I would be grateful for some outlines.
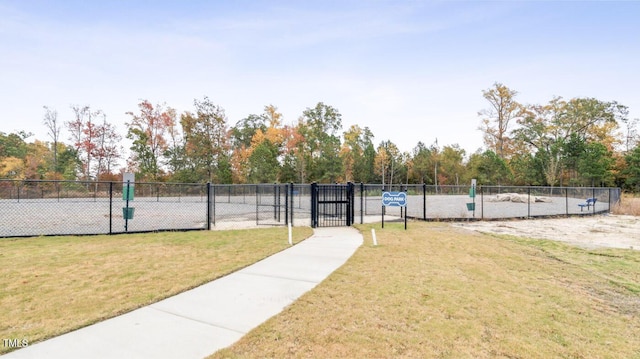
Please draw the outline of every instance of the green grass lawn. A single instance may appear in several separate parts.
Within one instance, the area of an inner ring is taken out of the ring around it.
[[[410,222],[407,232],[397,223],[358,226],[363,232],[365,243],[341,268],[282,312],[248,334],[233,346],[214,354],[213,358],[353,357],[384,358],[640,358],[640,251],[619,249],[585,250],[557,242],[481,234],[438,223]],[[0,338],[25,338],[32,343],[126,312],[202,284],[255,262],[288,246],[286,228],[203,232],[172,232],[113,236],[49,237],[0,240],[0,308],[3,314],[0,323]],[[298,242],[311,234],[310,228],[294,228],[294,241]],[[371,227],[375,227],[379,245],[371,245]]]
[[[344,266],[279,314],[249,333],[233,346],[215,353],[212,358],[618,358],[640,358],[640,251],[618,249],[584,250],[557,242],[488,235],[454,228],[446,224],[410,222],[407,232],[398,224],[358,226],[365,236],[365,243]],[[371,246],[371,226],[376,228],[378,247]]]
[[[0,239],[0,309],[2,316],[0,323],[0,339],[27,339],[31,344],[138,308],[200,285],[247,266],[288,247],[288,234],[286,228],[217,231],[171,232],[106,236],[77,236]],[[310,236],[311,228],[301,227],[293,230],[294,244]],[[0,353],[8,351],[4,346],[0,346]]]

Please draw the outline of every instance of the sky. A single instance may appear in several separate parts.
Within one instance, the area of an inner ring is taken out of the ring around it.
[[[469,155],[483,147],[480,111],[489,107],[481,92],[498,82],[518,92],[516,100],[525,104],[545,104],[555,96],[566,98],[592,97],[602,101],[616,101],[629,107],[629,118],[640,118],[640,1],[386,1],[382,0],[304,1],[139,1],[133,0],[87,1],[0,0],[0,132],[26,131],[35,134],[29,140],[51,141],[43,124],[44,105],[58,112],[58,121],[71,121],[73,104],[103,111],[124,137],[127,123],[142,100],[175,108],[180,113],[193,110],[193,101],[206,97],[224,109],[230,126],[251,114],[262,114],[266,105],[275,105],[283,115],[284,124],[295,124],[304,110],[322,102],[335,108],[342,114],[343,131],[354,125],[371,128],[376,145],[389,139],[404,151],[412,150],[420,140],[423,144],[458,145]],[[67,131],[62,131],[63,142],[69,143]]]

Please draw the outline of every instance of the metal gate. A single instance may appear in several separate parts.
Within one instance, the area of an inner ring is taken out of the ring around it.
[[[313,183],[311,186],[311,225],[313,228],[318,227],[349,226],[353,225],[354,213],[354,188],[353,183],[341,184],[319,184]]]

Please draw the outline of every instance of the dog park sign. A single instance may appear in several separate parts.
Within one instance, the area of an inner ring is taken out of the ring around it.
[[[406,193],[402,192],[383,192],[382,202],[384,206],[389,206],[406,207]]]
[[[406,211],[407,201],[407,197],[406,192],[383,192],[382,197],[382,228],[384,228],[384,221],[385,207],[401,207],[401,215],[402,213],[402,208],[405,208],[404,213],[404,226],[406,231],[407,225],[407,215]]]

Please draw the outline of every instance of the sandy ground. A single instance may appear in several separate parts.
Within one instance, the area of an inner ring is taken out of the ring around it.
[[[550,219],[523,219],[467,222],[451,222],[452,226],[480,232],[513,235],[523,237],[554,240],[566,242],[581,247],[591,249],[608,247],[640,250],[640,216],[627,216],[606,214],[602,215]],[[244,228],[259,228],[265,226],[258,226],[255,221],[231,221],[218,223],[212,228],[216,230],[222,230]],[[381,221],[381,216],[364,216],[363,223],[376,223]],[[295,219],[295,225],[309,225],[309,217]],[[385,221],[394,222],[402,221],[401,217],[385,216]],[[356,217],[356,223],[360,223],[360,219]]]
[[[608,215],[548,219],[515,220],[507,221],[484,221],[454,224],[454,226],[486,233],[505,234],[531,238],[555,240],[566,242],[578,246],[590,249],[608,247],[640,250],[640,216]]]

